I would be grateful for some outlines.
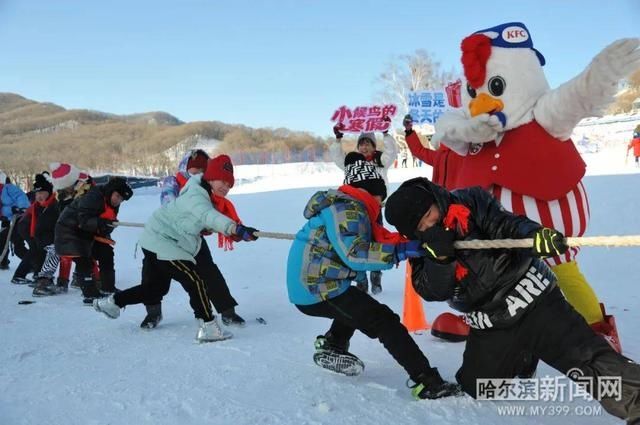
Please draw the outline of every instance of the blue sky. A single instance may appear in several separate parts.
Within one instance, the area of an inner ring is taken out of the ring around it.
[[[51,101],[67,108],[86,108],[121,114],[159,110],[168,112],[185,121],[213,120],[259,127],[282,127],[330,135],[330,115],[339,105],[371,104],[376,93],[375,78],[394,55],[410,53],[421,47],[434,54],[446,68],[459,67],[459,42],[473,31],[509,21],[523,21],[530,29],[535,47],[547,57],[546,74],[553,88],[580,72],[598,51],[617,38],[640,35],[640,1],[626,0],[605,2],[588,0],[536,1],[332,1],[246,1],[184,0],[180,1],[112,0],[107,1],[27,0],[0,0],[0,92],[14,92],[39,101]]]

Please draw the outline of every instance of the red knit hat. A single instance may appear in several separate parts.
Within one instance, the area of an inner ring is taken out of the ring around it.
[[[190,157],[187,163],[187,170],[192,168],[207,169],[207,161],[210,159],[207,153],[200,149],[191,152]]]
[[[210,159],[209,158],[203,177],[204,181],[221,180],[227,182],[231,188],[234,184],[233,166],[230,157],[226,155],[220,155]]]

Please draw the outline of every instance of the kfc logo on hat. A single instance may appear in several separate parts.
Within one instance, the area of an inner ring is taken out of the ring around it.
[[[515,44],[524,42],[528,40],[529,38],[528,32],[525,28],[517,26],[509,26],[502,31],[502,37],[506,42],[511,43],[515,43]]]

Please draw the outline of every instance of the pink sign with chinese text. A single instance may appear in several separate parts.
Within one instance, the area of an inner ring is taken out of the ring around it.
[[[344,128],[340,131],[356,133],[374,131],[384,131],[388,130],[391,124],[390,119],[394,117],[397,111],[397,107],[391,103],[384,105],[359,106],[352,109],[344,105],[338,108],[332,116],[331,121],[343,124]],[[390,120],[385,120],[386,116]]]

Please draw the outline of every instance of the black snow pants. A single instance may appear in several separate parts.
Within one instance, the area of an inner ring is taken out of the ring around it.
[[[100,289],[110,292],[115,292],[115,281],[114,250],[112,246],[106,243],[97,241],[93,243],[92,252],[92,257],[98,264],[100,275]]]
[[[28,253],[29,249],[26,245],[25,240],[18,230],[18,223],[16,222],[13,229],[9,243],[10,245],[4,258],[0,258],[0,264],[7,266],[9,265],[9,256],[12,248],[15,255],[20,259],[24,258]],[[0,254],[1,254],[9,236],[10,221],[3,221],[0,230]]]
[[[159,304],[163,296],[167,294],[172,280],[178,281],[189,295],[190,304],[194,312],[194,316],[207,322],[214,319],[211,303],[208,297],[204,280],[199,274],[194,263],[187,261],[176,260],[172,261],[159,260],[154,252],[143,249],[144,256],[142,268],[142,284],[114,294],[114,302],[121,307],[142,302],[147,305]]]
[[[22,253],[20,264],[19,264],[14,273],[14,278],[25,278],[28,273],[39,271],[47,252],[41,247],[40,248],[34,239],[30,239],[25,242],[27,242],[29,248]],[[20,243],[24,243],[23,239]]]
[[[398,315],[393,312],[388,306],[380,303],[368,294],[351,285],[343,294],[319,303],[310,305],[295,305],[301,312],[307,315],[334,319],[329,332],[334,343],[346,347],[355,330],[359,330],[370,338],[379,340],[396,361],[404,368],[412,379],[417,382],[420,375],[425,372],[429,373],[431,367],[427,358],[421,351],[406,329],[402,324]]]
[[[595,333],[580,314],[576,312],[563,296],[560,289],[556,287],[527,312],[517,324],[505,329],[492,329],[486,330],[472,329],[467,340],[462,365],[455,377],[469,395],[476,397],[476,380],[492,378],[514,378],[530,367],[531,361],[541,360],[564,374],[571,372],[570,376],[599,377],[621,377],[622,393],[619,401],[611,397],[603,397],[600,401],[605,410],[613,415],[631,421],[640,419],[640,366],[634,362],[613,350],[603,337]],[[595,399],[599,399],[598,394],[594,394]]]
[[[231,294],[228,286],[219,268],[214,262],[205,238],[202,238],[201,248],[195,257],[196,263],[196,268],[200,276],[204,279],[209,297],[215,308],[218,313],[223,313],[237,306],[238,304]]]
[[[213,261],[210,251],[205,239],[203,238],[200,250],[195,257],[196,262],[195,269],[204,282],[206,287],[206,291],[210,300],[218,313],[222,313],[234,307],[238,304],[231,294],[224,278],[218,267]],[[160,304],[163,298],[169,291],[171,285],[156,285],[152,287],[142,287],[142,285],[137,285],[126,290],[116,298],[116,302],[120,301],[126,304],[120,306],[143,303],[148,306]]]

